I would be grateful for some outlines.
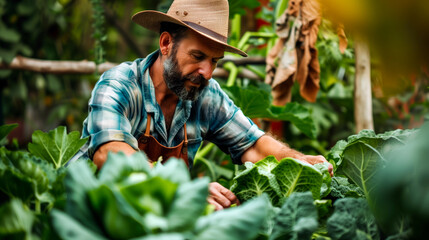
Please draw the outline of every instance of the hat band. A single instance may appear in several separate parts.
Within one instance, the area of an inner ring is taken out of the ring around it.
[[[224,36],[209,29],[202,26],[198,24],[192,23],[194,22],[182,21],[192,28],[198,31],[214,38],[224,43],[227,43],[227,37]]]

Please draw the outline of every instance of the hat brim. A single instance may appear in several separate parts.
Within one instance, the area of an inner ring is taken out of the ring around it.
[[[152,31],[159,32],[161,22],[169,22],[184,26],[209,39],[213,41],[222,45],[225,49],[225,51],[235,53],[247,58],[247,54],[239,49],[229,45],[226,43],[194,28],[193,27],[178,19],[161,12],[150,10],[146,10],[137,13],[132,16],[132,21]]]

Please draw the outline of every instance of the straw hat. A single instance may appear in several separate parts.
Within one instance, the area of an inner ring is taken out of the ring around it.
[[[148,10],[139,12],[132,16],[132,20],[136,23],[144,27],[153,31],[159,32],[161,22],[170,22],[190,28],[197,33],[218,43],[224,46],[226,51],[236,53],[243,56],[247,56],[246,53],[232,46],[228,45],[227,41],[228,35],[229,7],[227,0],[174,0],[166,14],[158,11]]]

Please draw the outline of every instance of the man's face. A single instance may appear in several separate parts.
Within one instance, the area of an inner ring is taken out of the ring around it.
[[[201,92],[207,85],[217,64],[217,61],[223,58],[224,50],[223,48],[211,42],[197,34],[189,30],[187,34],[179,43],[172,45],[171,52],[167,57],[163,64],[164,68],[163,76],[168,88],[176,94],[181,100],[190,100],[195,101],[199,96]]]
[[[172,52],[170,56],[164,61],[164,70],[163,75],[168,88],[176,94],[180,99],[184,100],[188,100],[195,101],[199,96],[201,92],[208,83],[208,79],[205,79],[201,74],[197,73],[192,73],[184,75],[180,68],[177,58],[177,46],[173,45]],[[189,86],[189,91],[185,86],[186,81],[189,81],[195,85]]]

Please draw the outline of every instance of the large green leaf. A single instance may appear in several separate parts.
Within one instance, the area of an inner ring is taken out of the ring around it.
[[[329,236],[334,240],[366,240],[375,240],[380,239],[379,233],[375,218],[370,211],[367,203],[365,199],[346,198],[337,200],[334,204],[335,209],[333,215],[327,220],[327,227]]]
[[[412,233],[407,239],[423,239],[427,238],[429,217],[429,163],[428,159],[429,153],[429,124],[427,123],[418,130],[418,134],[413,138],[408,140],[404,146],[398,148],[389,155],[389,159],[386,167],[380,170],[379,177],[382,181],[374,192],[377,198],[376,215],[378,222],[386,235],[396,234],[389,239],[398,239],[402,235]],[[406,228],[407,225],[412,228]]]
[[[49,190],[49,180],[46,172],[37,164],[37,160],[26,152],[18,151],[9,151],[4,148],[2,148],[0,152],[0,160],[1,158],[0,166],[0,189],[10,197],[16,197],[27,203],[34,198],[41,200],[43,193]]]
[[[255,166],[259,168],[260,170],[264,170],[268,172],[271,172],[278,164],[279,163],[277,159],[273,156],[268,156],[262,160],[255,163]]]
[[[376,179],[376,172],[383,164],[384,159],[380,152],[376,149],[370,145],[364,142],[357,141],[347,147],[343,153],[343,159],[342,163],[339,167],[337,172],[346,176],[354,182],[358,186],[362,189],[367,199],[371,201],[374,189],[376,189],[378,182]]]
[[[263,90],[254,87],[250,88],[242,88],[235,86],[230,87],[224,87],[222,88],[228,95],[233,101],[243,112],[247,117],[252,118],[269,118],[272,116],[268,110],[270,106],[271,102],[269,93]]]
[[[261,196],[245,203],[239,207],[231,208],[216,212],[210,215],[198,219],[195,229],[196,237],[195,239],[214,240],[220,240],[253,239],[262,228],[263,222],[267,216],[269,203],[266,196]]]
[[[39,130],[34,132],[32,136],[32,143],[29,143],[28,150],[33,154],[49,162],[54,164],[55,168],[57,169],[66,164],[77,152],[86,142],[88,138],[82,139],[80,138],[80,134],[78,131],[74,131],[68,134],[67,135],[66,127],[60,125],[59,127],[46,133]]]
[[[240,201],[244,202],[257,196],[261,196],[262,194],[266,193],[274,206],[279,204],[280,189],[274,175],[264,169],[265,164],[259,164],[261,167],[249,162],[245,162],[246,169],[237,175],[234,179],[234,183],[231,187],[231,189]],[[270,162],[271,158],[260,160]]]
[[[183,160],[175,158],[171,158],[164,164],[156,164],[156,165],[151,173],[155,176],[159,176],[163,178],[179,184],[183,183],[188,182],[191,180],[188,168]]]
[[[148,212],[151,212],[159,216],[165,215],[168,211],[173,201],[173,199],[177,189],[177,184],[165,179],[158,177],[152,177],[152,178],[139,182],[128,185],[120,184],[119,190],[122,195],[127,201],[130,204],[141,214],[144,214]]]
[[[191,182],[184,183],[179,186],[176,193],[175,198],[167,215],[168,223],[168,231],[177,231],[181,232],[183,231],[192,229],[192,228],[197,220],[203,213],[205,209],[207,204],[208,188],[209,181],[206,177],[201,179],[197,179]]]
[[[286,158],[281,160],[276,168],[271,172],[276,176],[281,192],[282,196],[286,198],[294,192],[303,192],[310,191],[315,199],[320,198],[320,190],[323,182],[321,173],[311,165],[292,158]]]
[[[355,184],[360,187],[369,201],[371,206],[373,205],[373,192],[379,181],[375,180],[376,172],[386,165],[386,160],[393,150],[404,145],[407,139],[408,139],[415,134],[416,130],[398,130],[386,132],[382,134],[376,134],[371,130],[363,130],[357,134],[348,137],[347,141],[341,140],[333,147],[328,155],[328,159],[336,163],[337,173],[345,175]]]
[[[92,213],[92,209],[88,204],[88,200],[87,191],[97,188],[100,184],[96,179],[92,171],[86,162],[82,161],[79,161],[69,166],[65,180],[67,199],[66,205],[65,207],[66,213],[75,219],[83,225],[93,231],[99,234],[103,234],[99,227],[95,217]]]
[[[106,240],[108,239],[97,233],[92,231],[85,226],[68,215],[58,210],[55,209],[51,211],[52,222],[53,226],[57,233],[62,239],[67,240],[80,240],[84,239],[99,240]]]
[[[310,137],[315,138],[316,136],[316,128],[309,110],[303,106],[297,103],[289,103],[282,107],[271,105],[270,93],[266,91],[254,87],[242,88],[235,86],[231,87],[223,87],[223,89],[234,102],[243,112],[248,118],[259,118],[276,120],[289,121],[305,134]]]
[[[295,102],[291,102],[282,107],[276,106],[270,106],[269,111],[271,112],[271,116],[269,118],[276,120],[288,121],[295,125],[298,129],[308,136],[312,138],[316,138],[317,133],[316,132],[316,127],[314,123],[312,115],[309,109]]]
[[[31,239],[32,229],[33,225],[35,221],[35,217],[34,213],[29,210],[19,199],[12,199],[9,203],[3,204],[0,208],[0,239]]]
[[[317,229],[318,223],[318,217],[317,210],[313,202],[314,201],[311,192],[306,192],[304,193],[293,193],[285,202],[277,216],[276,216],[272,233],[269,239],[271,240],[280,239],[301,240],[310,239],[313,233]]]
[[[238,174],[233,180],[234,182],[231,189],[242,202],[265,193],[269,196],[271,203],[275,206],[280,206],[283,200],[289,196],[294,192],[302,192],[311,191],[315,199],[320,198],[320,193],[323,180],[322,173],[311,165],[291,158],[282,159],[279,163],[273,156],[268,156],[255,164],[248,162],[245,163],[246,169]],[[330,180],[331,179],[327,179],[326,182]]]
[[[100,187],[88,191],[88,196],[92,212],[94,212],[98,219],[102,222],[103,228],[109,238],[118,239],[127,239],[144,235],[147,231],[145,226],[143,225],[141,216],[118,192],[105,185],[101,185]]]
[[[5,140],[6,136],[14,129],[19,125],[17,124],[6,124],[8,125],[4,125],[0,126],[0,145],[4,145],[6,141]]]
[[[416,130],[398,130],[390,131],[380,134],[375,134],[375,132],[371,130],[363,130],[358,133],[359,134],[348,136],[347,141],[343,140],[338,141],[334,147],[330,151],[327,157],[330,161],[332,160],[338,166],[342,164],[343,158],[343,153],[349,146],[358,141],[360,141],[368,144],[379,151],[383,155],[386,153],[391,151],[399,146],[403,145],[408,138],[414,134],[415,134]]]

